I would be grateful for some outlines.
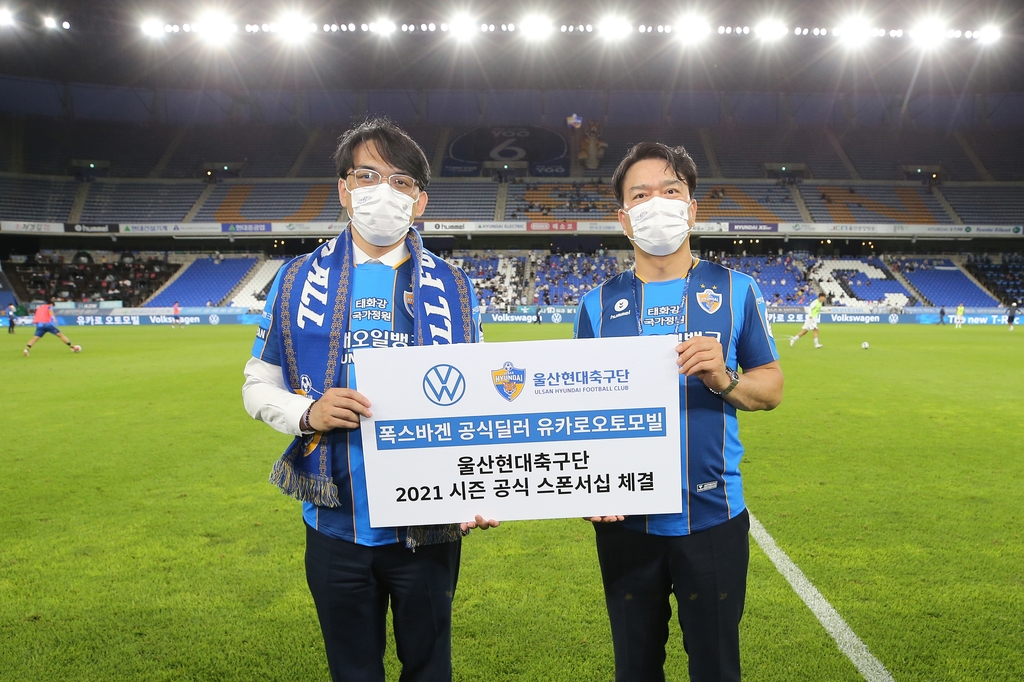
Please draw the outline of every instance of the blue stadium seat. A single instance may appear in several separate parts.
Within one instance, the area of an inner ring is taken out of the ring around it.
[[[183,306],[204,306],[209,302],[218,305],[254,266],[258,259],[254,257],[225,258],[218,263],[211,257],[203,257],[194,261],[179,275],[177,279],[158,295],[146,303],[144,307],[170,307],[177,301]]]
[[[999,305],[997,299],[972,281],[949,259],[925,259],[909,258],[898,261],[903,274],[934,306],[955,306],[961,303],[968,307],[986,307]]]

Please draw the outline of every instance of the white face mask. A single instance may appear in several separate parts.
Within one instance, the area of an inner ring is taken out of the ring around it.
[[[349,190],[351,207],[349,211],[354,228],[367,242],[375,246],[389,246],[398,242],[406,235],[413,219],[413,208],[417,199],[392,189],[388,183],[382,183],[375,186],[366,188],[357,188]]]
[[[692,201],[688,202],[656,196],[627,210],[633,232],[632,242],[644,252],[654,256],[668,256],[678,250],[690,232],[689,211]]]

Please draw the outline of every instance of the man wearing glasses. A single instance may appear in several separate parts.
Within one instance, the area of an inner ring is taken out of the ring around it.
[[[274,468],[270,479],[286,493],[302,501],[306,532],[305,575],[317,609],[333,681],[383,682],[386,618],[390,603],[402,680],[425,682],[451,680],[451,609],[458,576],[462,535],[473,529],[499,525],[480,516],[463,524],[393,528],[370,527],[359,418],[371,416],[371,400],[357,391],[352,351],[358,348],[478,342],[481,338],[477,298],[467,274],[424,249],[418,234],[409,228],[426,207],[429,167],[423,151],[406,133],[387,120],[372,119],[354,127],[341,137],[335,156],[340,200],[349,213],[351,224],[343,233],[282,267],[273,284],[245,373],[243,400],[248,414],[295,438]]]

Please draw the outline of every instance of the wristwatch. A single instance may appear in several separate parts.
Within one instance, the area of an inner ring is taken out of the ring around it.
[[[726,366],[725,371],[731,380],[731,382],[727,388],[720,392],[710,388],[708,389],[714,394],[723,397],[727,395],[736,387],[739,382],[740,376],[736,370]]]

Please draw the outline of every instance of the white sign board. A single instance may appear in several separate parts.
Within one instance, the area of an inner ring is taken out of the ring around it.
[[[478,515],[497,520],[565,518],[616,514],[677,513],[681,511],[679,389],[674,336],[640,337],[382,348],[354,351],[358,390],[370,400],[373,418],[363,421],[362,434],[371,526],[380,527],[464,522]]]

